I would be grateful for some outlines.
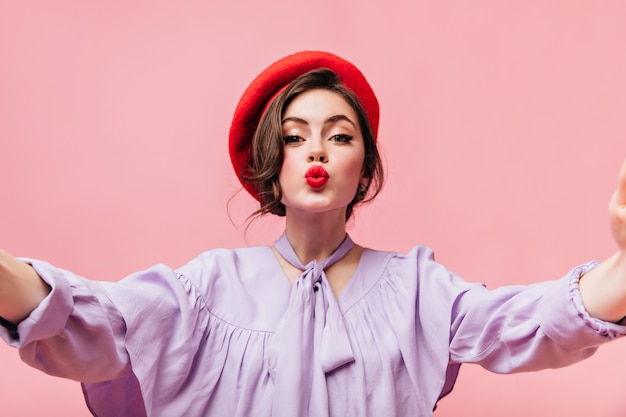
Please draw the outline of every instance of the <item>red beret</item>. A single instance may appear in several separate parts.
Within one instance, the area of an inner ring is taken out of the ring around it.
[[[367,114],[375,137],[377,136],[379,117],[379,107],[377,99],[371,87],[361,72],[351,63],[333,54],[319,51],[304,51],[287,56],[272,64],[257,76],[244,92],[235,110],[229,134],[229,151],[233,167],[244,188],[254,197],[259,200],[254,185],[241,179],[242,174],[247,175],[249,156],[252,139],[260,120],[270,101],[285,87],[298,77],[310,71],[321,68],[327,68],[333,70],[340,78],[343,84],[358,96]]]

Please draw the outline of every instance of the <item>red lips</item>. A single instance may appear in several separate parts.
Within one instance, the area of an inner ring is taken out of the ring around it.
[[[318,189],[324,186],[328,182],[329,176],[327,172],[322,166],[318,165],[314,165],[309,168],[305,174],[305,178],[307,183],[311,188]]]

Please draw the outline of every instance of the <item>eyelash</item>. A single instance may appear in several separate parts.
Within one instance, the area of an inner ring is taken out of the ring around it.
[[[353,139],[353,136],[346,134],[336,134],[338,135],[333,135],[329,140],[342,143],[349,142]],[[304,140],[300,137],[296,135],[287,135],[283,137],[283,140],[285,144],[302,142],[300,141]]]
[[[339,134],[332,136],[331,139],[336,142],[350,142],[353,138],[353,136],[346,134]]]
[[[283,140],[285,144],[294,143],[300,142],[302,140],[299,136],[293,135],[288,135],[283,137]]]

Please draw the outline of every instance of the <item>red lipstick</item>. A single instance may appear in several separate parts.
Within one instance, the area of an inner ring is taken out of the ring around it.
[[[329,176],[327,172],[322,166],[318,165],[314,165],[309,168],[305,174],[305,178],[308,185],[312,188],[317,189],[321,188],[328,182]]]

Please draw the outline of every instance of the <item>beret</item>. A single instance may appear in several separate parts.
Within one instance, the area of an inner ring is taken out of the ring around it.
[[[252,139],[259,123],[270,102],[283,89],[298,77],[316,69],[325,68],[333,70],[339,77],[343,85],[358,96],[368,116],[375,137],[377,136],[379,117],[379,107],[377,99],[371,87],[359,69],[348,61],[336,55],[321,51],[303,51],[285,57],[273,63],[259,74],[245,90],[235,110],[229,134],[229,153],[234,170],[243,186],[254,198],[259,199],[254,184],[243,180],[242,176],[248,175],[249,159]]]

